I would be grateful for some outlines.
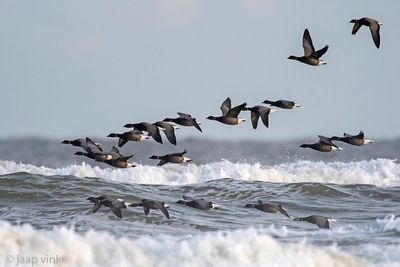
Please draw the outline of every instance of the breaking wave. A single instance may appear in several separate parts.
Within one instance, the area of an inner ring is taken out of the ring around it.
[[[260,181],[282,183],[294,183],[309,182],[343,184],[368,184],[378,186],[392,186],[400,184],[400,165],[393,160],[385,159],[377,159],[368,161],[350,162],[335,162],[327,163],[321,162],[301,161],[271,166],[264,166],[260,164],[234,163],[227,161],[223,161],[201,165],[190,164],[186,165],[168,165],[161,167],[142,165],[129,169],[117,169],[93,167],[84,163],[60,168],[51,168],[7,161],[0,161],[0,175],[21,172],[43,175],[70,175],[78,177],[97,177],[116,182],[133,183],[177,185],[199,183],[222,178],[231,178],[246,181]]]
[[[136,239],[117,238],[108,233],[91,230],[85,233],[77,233],[73,228],[57,227],[50,231],[34,229],[31,225],[13,225],[4,221],[0,221],[0,263],[15,265],[19,261],[19,266],[33,266],[26,261],[36,259],[36,266],[175,266],[216,266],[220,267],[229,266],[309,266],[321,266],[325,267],[334,266],[366,266],[366,262],[356,257],[336,251],[335,247],[324,249],[319,248],[303,243],[288,244],[278,242],[270,236],[254,229],[236,230],[232,232],[225,232],[221,231],[195,235],[179,236],[162,235],[154,236],[143,236]],[[54,264],[51,260],[58,260]],[[20,264],[23,260],[27,264]]]

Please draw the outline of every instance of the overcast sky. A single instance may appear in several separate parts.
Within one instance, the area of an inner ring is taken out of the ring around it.
[[[203,134],[192,128],[181,129],[180,137],[262,140],[286,139],[312,137],[318,134],[337,135],[344,132],[355,133],[362,129],[370,138],[399,137],[400,74],[399,69],[400,26],[399,21],[400,1],[320,1],[245,0],[241,1],[190,0],[130,1],[0,1],[0,44],[1,138],[13,136],[39,136],[55,138],[71,138],[85,136],[103,137],[112,132],[124,131],[123,124],[144,121],[153,122],[168,117],[174,117],[177,111],[189,113],[202,122]],[[228,126],[204,119],[210,115],[220,115],[219,107],[224,99],[229,96],[234,106],[246,102],[250,105],[259,104],[266,99],[283,99],[294,100],[303,106],[297,110],[280,110],[271,116],[268,130],[260,124],[257,130],[252,129],[247,111],[240,116],[249,119],[244,125]],[[305,28],[309,29],[316,50],[329,43],[329,51],[322,57],[328,64],[324,66],[314,67],[286,59],[290,55],[303,55],[302,36]],[[376,50],[368,28],[362,27],[355,37],[351,35],[352,24],[348,21],[365,16],[372,17],[384,23],[381,29],[381,48]]]

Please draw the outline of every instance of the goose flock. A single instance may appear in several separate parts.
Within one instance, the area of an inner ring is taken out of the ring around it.
[[[176,131],[180,126],[193,127],[202,133],[201,123],[189,114],[178,112],[179,118],[168,118],[152,123],[144,122],[124,124],[124,128],[132,128],[132,130],[121,133],[110,133],[107,137],[118,138],[118,147],[124,146],[128,141],[137,142],[148,140],[150,137],[159,143],[163,143],[161,132],[171,144],[177,145]],[[242,111],[250,111],[250,115],[252,127],[256,129],[260,118],[265,127],[269,128],[269,115],[278,110],[271,107],[286,109],[300,108],[300,104],[286,100],[266,100],[262,103],[270,106],[256,105],[252,107],[245,102],[233,107],[229,97],[220,105],[221,116],[208,116],[207,119],[228,125],[237,125],[247,120],[238,117]],[[65,140],[61,143],[80,147],[85,151],[78,151],[74,155],[84,156],[99,162],[102,162],[116,168],[131,168],[137,166],[132,162],[128,162],[133,155],[123,156],[114,145],[109,152],[105,152],[99,144],[87,137],[73,140]],[[128,203],[121,199],[103,195],[98,197],[89,197],[88,200],[94,203],[92,210],[93,214],[103,206],[108,207],[117,217],[122,218],[121,210],[130,207],[142,207],[145,214],[149,214],[150,209],[159,210],[169,219],[168,205],[164,202],[150,199],[143,199],[138,203]],[[361,131],[354,135],[344,133],[342,137],[334,136],[330,137],[318,135],[319,140],[315,143],[299,145],[303,148],[309,148],[321,152],[331,152],[343,149],[332,141],[337,141],[360,147],[374,142],[364,137],[364,133]],[[305,29],[303,36],[304,56],[289,56],[288,59],[314,66],[318,66],[328,64],[320,58],[328,51],[328,44],[316,51],[313,44],[309,30]],[[352,19],[349,23],[354,23],[352,31],[353,36],[363,26],[369,27],[375,47],[380,48],[380,27],[382,23],[374,19],[364,17],[360,19]],[[159,160],[158,166],[170,163],[179,164],[192,161],[186,155],[188,151],[179,152],[163,155],[152,155],[150,159]],[[175,203],[202,210],[216,209],[220,206],[215,203],[182,195],[182,199]],[[260,200],[255,204],[247,204],[244,208],[252,208],[269,213],[280,213],[286,217],[291,218],[287,212],[280,204],[272,203],[265,203]],[[330,223],[333,219],[317,215],[293,218],[294,221],[305,221],[326,229],[330,228]]]

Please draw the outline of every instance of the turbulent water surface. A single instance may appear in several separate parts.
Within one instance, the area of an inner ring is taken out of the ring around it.
[[[136,152],[138,167],[130,169],[117,169],[72,157],[73,152],[80,150],[49,140],[5,140],[1,143],[0,152],[0,266],[33,266],[25,261],[42,256],[35,265],[40,266],[294,266],[400,266],[400,169],[395,148],[399,146],[399,141],[391,140],[356,149],[348,146],[339,154],[327,155],[296,148],[297,143],[270,144],[266,143],[218,143],[209,141],[187,140],[184,144],[195,163],[186,165],[167,165],[156,168],[155,163],[145,159],[156,151],[157,145],[150,145],[148,149],[133,145],[134,151],[124,150],[125,154]],[[122,211],[123,219],[116,218],[108,208],[103,207],[95,214],[91,213],[92,204],[86,200],[88,196],[98,196],[104,194],[111,195],[133,203],[148,198],[165,201],[169,206],[170,220],[159,211],[151,210],[147,217],[140,207],[131,207]],[[292,218],[316,214],[336,219],[329,229],[319,229],[316,225],[291,220],[280,214],[271,214],[243,207],[249,203],[255,203],[259,200],[282,204]],[[221,205],[219,210],[202,211],[174,203],[183,195],[210,200]],[[61,257],[59,262],[52,262],[56,256]],[[19,150],[13,143],[20,143]]]

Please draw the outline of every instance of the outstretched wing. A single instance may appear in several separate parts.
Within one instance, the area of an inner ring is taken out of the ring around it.
[[[164,205],[164,203],[162,203],[162,205],[160,209],[163,213],[168,219],[170,218],[169,215],[169,213],[167,209]]]
[[[176,113],[178,114],[180,118],[184,118],[188,119],[192,118],[191,115],[185,113],[179,112]]]
[[[128,140],[121,138],[119,138],[118,145],[120,147],[124,146],[128,141]]]
[[[231,99],[228,97],[222,104],[220,108],[222,112],[223,117],[224,116],[230,111],[231,107]]]
[[[357,21],[355,21],[352,29],[352,35],[355,35],[362,25]]]
[[[193,119],[193,124],[195,128],[199,130],[201,133],[202,131],[202,130],[196,120],[196,119],[193,118],[192,121]]]
[[[148,127],[147,128],[146,130],[151,137],[152,135],[152,137],[156,142],[161,143],[162,143],[162,139],[160,133],[160,132],[157,126],[150,124],[146,126]]]
[[[100,200],[96,200],[93,206],[92,212],[94,213],[98,211],[98,210],[102,205],[102,204]]]
[[[338,146],[334,144],[331,140],[331,138],[319,135],[318,136],[320,140],[320,142],[322,142],[328,145],[333,146],[337,148],[338,148]]]
[[[308,29],[305,29],[303,36],[303,42],[304,56],[309,56],[313,53],[315,52],[315,48],[314,48],[312,40],[309,32]]]
[[[242,110],[246,107],[247,103],[244,103],[242,104],[231,109],[230,109],[226,115],[228,115],[232,117],[237,117]]]
[[[267,108],[264,110],[265,109],[260,110],[260,113],[261,119],[264,125],[268,128],[269,126],[269,116],[270,110],[271,109]]]
[[[356,136],[359,138],[363,139],[364,137],[364,132],[363,131],[359,131],[361,132]]]
[[[161,166],[167,164],[165,163],[169,163],[168,162],[164,160],[160,160],[160,161],[157,166]]]
[[[374,20],[373,19],[370,23],[369,27],[370,29],[373,40],[377,48],[379,48],[380,44],[380,26],[378,22]]]
[[[144,203],[143,208],[145,215],[148,215],[150,211],[150,209],[148,205],[146,203],[145,205]]]
[[[164,128],[164,133],[167,138],[168,139],[170,143],[175,145],[177,144],[174,127],[170,124],[165,122],[156,122],[155,125],[157,125],[163,128]]]
[[[251,120],[253,128],[254,129],[256,129],[258,124],[259,116],[258,112],[255,112],[251,111]]]
[[[122,216],[121,209],[113,206],[114,207],[111,207],[112,212],[117,216],[117,217],[122,218]]]
[[[321,57],[326,53],[329,47],[327,44],[325,47],[313,53],[312,52],[312,57],[315,58],[319,59]]]

